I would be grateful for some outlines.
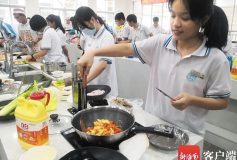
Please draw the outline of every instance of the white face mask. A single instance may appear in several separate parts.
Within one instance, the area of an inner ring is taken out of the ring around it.
[[[91,29],[87,28],[83,29],[82,28],[82,32],[87,35],[90,36],[91,36],[95,35],[96,31],[96,28]]]

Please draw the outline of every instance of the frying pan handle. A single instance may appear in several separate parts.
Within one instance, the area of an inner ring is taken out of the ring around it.
[[[162,129],[157,127],[146,127],[138,126],[134,126],[132,129],[133,132],[138,133],[143,133],[156,134],[158,135],[167,137],[172,138],[174,137],[174,128],[172,128],[169,130]]]

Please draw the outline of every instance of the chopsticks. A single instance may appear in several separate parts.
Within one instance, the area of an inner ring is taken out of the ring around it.
[[[157,90],[167,97],[173,101],[175,101],[175,99],[170,96],[163,91],[158,88],[156,88]]]

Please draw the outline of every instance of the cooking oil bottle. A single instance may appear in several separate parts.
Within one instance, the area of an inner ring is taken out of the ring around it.
[[[43,104],[39,101],[24,99],[26,98],[20,97],[22,98],[19,98],[17,103],[17,107],[15,111],[16,123],[17,132],[18,136],[18,141],[20,144],[24,149],[28,149],[35,146],[45,145],[48,144],[48,127],[47,120],[48,116],[45,108]]]

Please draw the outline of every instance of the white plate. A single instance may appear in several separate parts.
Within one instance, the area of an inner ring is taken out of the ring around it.
[[[56,160],[57,152],[55,148],[48,146],[36,146],[38,147],[34,147],[30,149],[21,155],[21,156],[19,160]]]

